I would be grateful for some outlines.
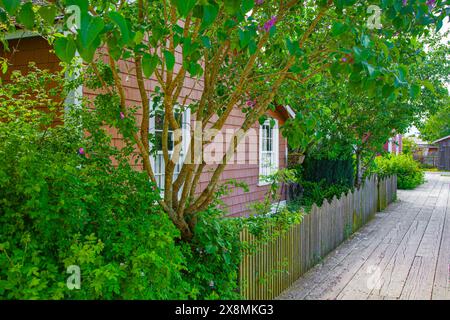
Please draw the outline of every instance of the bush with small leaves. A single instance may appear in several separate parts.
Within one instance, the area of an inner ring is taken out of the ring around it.
[[[413,189],[420,185],[420,184],[424,183],[424,172],[420,168],[419,163],[413,159],[412,155],[404,154],[400,154],[398,155],[390,155],[377,157],[375,160],[375,166],[374,172],[381,176],[393,175],[397,175],[397,187],[400,189]]]

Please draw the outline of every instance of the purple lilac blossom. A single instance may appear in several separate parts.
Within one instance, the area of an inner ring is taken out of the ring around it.
[[[271,28],[275,25],[277,21],[277,17],[276,16],[272,16],[272,18],[265,23],[263,29],[267,32],[269,32]]]

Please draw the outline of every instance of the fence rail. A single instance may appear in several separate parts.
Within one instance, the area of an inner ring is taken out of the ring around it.
[[[395,200],[397,191],[397,179],[395,175],[381,179],[374,176],[366,179],[362,187],[346,194],[342,194],[339,199],[334,197],[331,202],[325,201],[321,207],[313,206],[309,214],[305,215],[301,223],[292,226],[289,230],[267,243],[258,243],[256,238],[245,229],[240,234],[241,241],[255,244],[256,248],[251,254],[245,254],[241,262],[239,278],[241,294],[247,299],[272,299],[277,296],[326,255],[333,250],[350,235],[371,219],[376,212],[382,210]]]

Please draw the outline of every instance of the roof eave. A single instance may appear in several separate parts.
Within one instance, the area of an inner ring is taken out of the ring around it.
[[[432,142],[432,144],[435,144],[442,141],[450,138],[450,135],[443,137]]]

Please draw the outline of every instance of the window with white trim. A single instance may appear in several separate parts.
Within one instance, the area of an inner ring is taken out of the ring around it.
[[[154,151],[151,157],[151,163],[154,173],[157,185],[160,190],[164,192],[165,184],[165,165],[162,147],[162,140],[165,112],[161,109],[156,109],[153,116],[150,119],[150,133],[154,135],[153,143],[151,143],[151,147]],[[181,125],[181,140],[182,146],[179,158],[174,169],[173,179],[175,180],[180,172],[182,165],[184,161],[187,148],[190,138],[189,130],[190,118],[190,108],[183,111],[178,107],[174,113],[175,118]],[[168,133],[168,153],[170,158],[172,157],[175,145],[175,134],[173,130],[169,128]]]
[[[279,164],[279,160],[278,153],[279,149],[278,126],[278,121],[274,118],[275,124],[271,127],[271,120],[267,120],[263,125],[260,125],[259,144],[259,185],[263,185],[268,184],[268,181],[265,181],[264,177],[270,175],[274,173],[278,170]]]

